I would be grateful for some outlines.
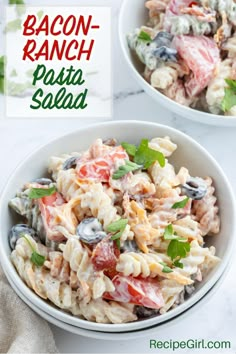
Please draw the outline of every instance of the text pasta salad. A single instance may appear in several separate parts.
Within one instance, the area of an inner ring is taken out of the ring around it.
[[[119,146],[114,138],[104,141],[98,139],[84,152],[50,158],[49,166],[50,178],[40,178],[26,184],[9,203],[10,207],[21,216],[21,223],[13,226],[9,233],[9,242],[12,250],[11,259],[19,275],[29,288],[42,298],[49,301],[61,309],[81,318],[100,323],[125,323],[163,314],[184,302],[194,291],[196,286],[219,261],[214,247],[204,247],[204,236],[218,234],[220,227],[217,202],[214,192],[213,182],[210,177],[203,178],[190,176],[189,171],[183,166],[177,173],[168,159],[178,147],[167,137],[150,139],[142,139],[138,146],[125,142]]]
[[[144,3],[149,12],[149,20],[147,24],[128,34],[127,38],[130,49],[135,52],[139,59],[145,66],[143,76],[152,86],[169,98],[180,104],[204,111],[219,115],[236,116],[236,0],[199,0],[195,1],[185,0],[148,0]]]

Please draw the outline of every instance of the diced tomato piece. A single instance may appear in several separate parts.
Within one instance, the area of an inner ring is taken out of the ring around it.
[[[98,160],[94,160],[88,161],[80,166],[77,170],[77,173],[80,179],[94,179],[101,182],[108,182],[110,175],[110,165],[103,159],[99,158]]]
[[[115,287],[115,292],[107,292],[102,296],[106,299],[127,303],[131,303],[143,306],[154,309],[159,309],[164,305],[164,301],[157,280],[151,279],[140,279],[131,277],[127,277],[120,275],[116,275],[112,281]]]
[[[37,201],[41,214],[45,231],[46,234],[48,239],[59,242],[63,241],[66,238],[58,231],[52,231],[50,227],[50,222],[52,221],[52,217],[50,213],[49,207],[53,208],[54,207],[61,205],[65,202],[63,198],[60,193],[56,192],[50,196],[47,196],[37,199]]]
[[[41,200],[43,204],[49,206],[53,206],[56,201],[57,197],[57,195],[56,191],[53,195],[42,197]]]
[[[97,244],[93,251],[91,259],[95,269],[99,271],[102,270],[108,270],[113,272],[116,268],[117,260],[120,252],[115,242],[111,240],[109,236],[108,236]]]
[[[128,159],[128,156],[124,149],[120,146],[114,148],[108,153],[102,157],[100,157],[90,160],[84,160],[82,159],[78,161],[77,168],[77,173],[80,179],[90,179],[94,180],[98,182],[108,182],[109,180],[111,171],[118,159],[119,160],[123,160]]]
[[[209,82],[212,78],[214,74],[215,69],[220,60],[220,55],[219,50],[214,40],[205,36],[197,36],[182,35],[174,37],[173,44],[182,58],[183,58],[193,74],[191,78],[185,85],[186,91],[189,96],[195,96],[199,94],[204,88],[206,88]]]

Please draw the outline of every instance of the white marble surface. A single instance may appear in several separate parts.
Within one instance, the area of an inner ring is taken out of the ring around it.
[[[119,46],[116,26],[121,0],[111,0],[106,2],[112,4],[114,10],[113,15],[114,38],[113,42],[114,74],[114,120],[132,119],[154,121],[174,127],[190,135],[205,147],[216,159],[221,165],[233,186],[236,193],[236,169],[235,164],[236,138],[236,128],[220,128],[204,125],[200,125],[173,115],[164,109],[160,107],[139,88],[125,65]],[[161,330],[157,329],[155,338],[161,340],[180,340],[189,339],[230,340],[232,344],[232,351],[226,352],[236,352],[236,279],[234,270],[236,266],[236,257],[230,271],[218,291],[207,304],[203,305],[200,310],[168,329]],[[15,167],[26,155],[38,146],[48,141],[52,138],[76,129],[88,123],[74,120],[52,120],[44,121],[28,119],[20,121],[1,119],[0,124],[0,144],[1,148],[0,159],[1,172],[0,177],[0,189],[4,188],[4,183]],[[65,353],[73,352],[78,353],[137,353],[162,352],[158,350],[149,350],[149,336],[129,342],[124,341],[116,342],[97,340],[85,338],[68,333],[51,325],[60,352]],[[4,99],[0,96],[0,117],[4,117]],[[52,0],[50,4],[59,4],[64,2]],[[214,350],[205,350],[204,353],[214,353]],[[42,4],[48,1],[41,1],[33,2]],[[184,349],[175,353],[186,352]],[[80,0],[73,2],[79,4]],[[165,349],[166,353],[171,352]]]

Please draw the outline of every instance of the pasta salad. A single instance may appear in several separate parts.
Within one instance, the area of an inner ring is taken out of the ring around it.
[[[199,0],[195,1],[185,0],[147,0],[144,5],[149,12],[149,22],[127,35],[128,45],[145,67],[143,76],[153,87],[169,98],[180,104],[203,111],[219,115],[236,116],[236,5],[235,0]]]
[[[10,207],[21,216],[21,223],[13,226],[9,233],[9,242],[11,249],[11,260],[22,280],[39,296],[63,310],[87,320],[100,323],[125,323],[163,314],[184,302],[194,291],[196,286],[219,261],[214,247],[204,247],[204,236],[219,234],[220,220],[213,182],[210,177],[203,178],[190,176],[188,169],[182,166],[178,172],[168,160],[178,146],[168,137],[149,139],[142,139],[138,146],[125,142],[118,144],[115,139],[106,140],[98,139],[84,152],[51,157],[48,169],[50,176],[39,178],[27,183],[23,187],[9,203]]]

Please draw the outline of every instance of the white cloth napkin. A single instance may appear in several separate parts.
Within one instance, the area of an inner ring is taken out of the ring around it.
[[[18,297],[9,284],[0,266],[0,353],[58,353],[52,333],[46,321],[41,318],[36,314]]]

